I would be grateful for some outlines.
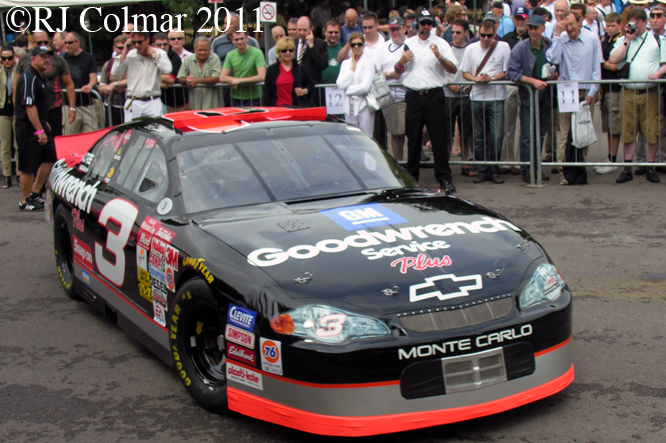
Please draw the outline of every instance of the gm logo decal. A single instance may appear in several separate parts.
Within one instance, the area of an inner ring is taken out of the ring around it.
[[[321,213],[348,231],[356,230],[369,227],[407,223],[407,220],[382,205],[378,203],[350,206],[321,211]]]

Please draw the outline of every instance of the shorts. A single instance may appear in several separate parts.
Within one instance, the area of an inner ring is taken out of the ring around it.
[[[608,92],[603,94],[603,98],[601,104],[601,115],[602,131],[611,135],[619,135],[620,133],[619,119],[620,101],[620,92]],[[610,131],[608,130],[610,125]]]
[[[634,143],[638,127],[640,127],[647,143],[656,145],[661,128],[661,116],[659,110],[659,99],[658,88],[652,88],[648,90],[636,90],[623,88],[621,101],[620,116],[622,131],[622,143]]]
[[[45,145],[39,145],[38,136],[34,134],[35,130],[32,124],[17,120],[15,121],[15,133],[18,150],[19,168],[21,173],[36,174],[41,164],[48,163],[55,163],[57,159],[53,135],[47,126],[46,122],[42,122],[45,133],[49,139]]]
[[[383,112],[388,132],[393,135],[405,135],[405,118],[406,104],[403,100],[402,102],[392,104],[383,110]]]

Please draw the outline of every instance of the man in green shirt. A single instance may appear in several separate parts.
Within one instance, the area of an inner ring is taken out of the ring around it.
[[[336,82],[340,69],[340,64],[337,59],[338,54],[342,47],[340,40],[340,34],[341,30],[340,25],[337,21],[333,20],[327,22],[324,29],[324,35],[328,50],[328,66],[322,73],[323,84],[331,84]]]
[[[262,87],[254,84],[264,82],[266,70],[266,63],[263,54],[259,49],[249,46],[246,33],[244,32],[232,32],[232,40],[236,48],[229,53],[225,59],[224,65],[220,77],[220,82],[224,83],[228,83],[231,88],[231,106],[261,106]],[[233,70],[233,77],[231,74]]]

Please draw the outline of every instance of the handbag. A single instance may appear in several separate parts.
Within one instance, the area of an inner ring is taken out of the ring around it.
[[[374,111],[378,111],[383,109],[394,103],[394,100],[387,82],[384,76],[381,72],[377,72],[374,77],[371,89],[366,98],[368,106]]]
[[[617,64],[616,69],[616,79],[628,79],[630,71],[630,65],[633,61],[647,39],[646,35],[638,49],[634,54],[630,61],[626,61],[628,54],[625,54],[625,60]],[[627,51],[628,53],[628,48]]]
[[[572,145],[578,148],[584,148],[596,142],[597,140],[589,105],[585,101],[581,102],[579,111],[571,114],[571,121]]]

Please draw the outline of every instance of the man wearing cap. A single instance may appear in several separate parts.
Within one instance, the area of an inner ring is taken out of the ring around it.
[[[599,86],[597,83],[583,83],[584,80],[601,80],[601,58],[599,41],[592,33],[581,32],[575,12],[570,11],[565,13],[562,19],[557,24],[553,41],[546,54],[549,63],[559,65],[560,80],[578,82],[579,98],[584,101],[591,107],[594,102]],[[580,161],[579,152],[584,159],[587,155],[587,147],[574,148],[571,144],[571,113],[559,112],[559,129],[558,138],[564,141],[564,145],[558,143],[557,154],[557,161],[565,161],[565,152],[567,161]],[[565,175],[560,180],[560,184],[587,184],[587,180],[585,168],[565,168]]]
[[[494,23],[488,20],[483,20],[479,33],[480,41],[469,45],[465,53],[460,68],[463,72],[463,77],[468,81],[475,82],[471,89],[470,98],[472,105],[472,114],[474,125],[475,161],[496,161],[500,160],[504,136],[504,103],[506,95],[505,85],[492,85],[497,81],[505,80],[511,50],[508,44],[502,41],[498,42],[494,41],[496,35]],[[501,184],[500,169],[497,165],[479,165],[479,173],[473,183],[482,183],[487,180],[491,180],[496,184]]]
[[[612,64],[626,60],[631,60],[628,79],[637,82],[648,79],[653,80],[659,79],[666,74],[666,41],[663,37],[654,35],[647,30],[647,15],[642,8],[633,8],[628,14],[628,24],[625,29],[625,35],[617,40],[609,60]],[[656,162],[657,146],[660,130],[659,88],[652,84],[646,83],[629,83],[623,85],[620,113],[625,162],[632,162],[636,148],[635,138],[639,127],[644,136],[647,143],[647,161],[651,163]],[[615,182],[624,183],[633,179],[631,167],[626,167]],[[646,179],[653,183],[661,181],[651,166],[646,172]],[[636,27],[636,31],[630,32],[631,24]]]
[[[387,128],[391,138],[394,157],[399,161],[403,161],[403,152],[405,133],[405,112],[406,108],[405,99],[405,87],[392,85],[396,83],[402,84],[404,79],[404,72],[399,73],[395,71],[395,65],[403,55],[405,51],[404,43],[406,39],[405,34],[405,21],[399,17],[392,17],[388,23],[391,39],[383,44],[377,54],[376,62],[378,70],[383,73],[389,83],[394,100],[394,103],[383,110]]]
[[[502,1],[495,1],[492,5],[492,12],[498,16],[499,20],[499,25],[497,29],[497,34],[500,38],[514,30],[514,26],[513,22],[510,17],[504,14],[504,5]]]
[[[156,117],[163,115],[163,108],[161,100],[161,74],[171,74],[172,65],[165,51],[161,49],[150,46],[148,34],[136,28],[132,33],[121,53],[112,67],[111,74],[115,76],[122,76],[126,71],[127,75],[127,99],[125,103],[125,122],[129,122],[134,118],[143,116]]]
[[[15,112],[15,132],[18,149],[18,162],[22,192],[22,198],[19,204],[19,210],[32,211],[44,210],[44,200],[39,193],[49,174],[53,164],[57,159],[53,136],[47,122],[49,111],[49,93],[43,74],[49,67],[49,61],[53,53],[47,46],[36,46],[31,53],[31,66],[24,71],[18,79],[16,89]]]
[[[531,156],[535,158],[534,151],[540,150],[551,123],[551,88],[545,82],[551,79],[549,75],[545,77],[543,68],[546,63],[546,51],[551,43],[542,36],[545,29],[545,21],[540,15],[532,15],[527,23],[529,39],[520,42],[513,49],[510,57],[507,78],[512,81],[527,84],[538,90],[539,98],[539,139],[531,131],[530,120],[532,115],[529,94],[526,88],[519,89],[521,107],[520,108],[521,133],[520,144],[520,162],[530,161],[530,140],[534,140],[534,150]],[[530,183],[529,166],[521,166],[521,172],[524,182]],[[542,174],[542,180],[549,180],[548,176]]]
[[[515,136],[518,116],[518,112],[520,107],[520,97],[518,94],[519,86],[509,85],[506,88],[505,113],[506,131],[502,150],[503,156],[503,161],[515,161],[519,156],[516,151]],[[522,7],[517,9],[513,18],[515,29],[502,37],[502,41],[507,42],[512,50],[520,41],[531,38],[529,36],[527,24],[529,16],[529,12],[526,8]],[[516,167],[510,171],[515,175],[520,174],[520,169]],[[508,173],[511,169],[504,167],[500,168],[501,173]]]
[[[445,107],[443,87],[447,82],[446,73],[457,73],[457,61],[448,43],[441,38],[430,35],[434,22],[434,17],[425,9],[418,14],[419,33],[405,42],[408,48],[394,67],[396,73],[404,73],[405,99],[406,105],[405,118],[406,134],[408,138],[408,161],[406,169],[418,182],[420,169],[420,159],[422,144],[422,130],[425,123],[431,140],[434,157],[434,170],[435,178],[439,183],[443,192],[450,193],[455,192],[448,159],[447,140],[450,136],[447,132],[447,125],[442,124],[441,112]]]
[[[500,36],[496,32],[499,27],[499,18],[494,12],[489,12],[484,15],[483,21],[488,21],[493,23],[495,32],[494,35],[495,35],[494,39],[499,42],[501,40]],[[480,37],[481,36],[477,35],[468,42],[471,43],[476,43],[480,41]]]

